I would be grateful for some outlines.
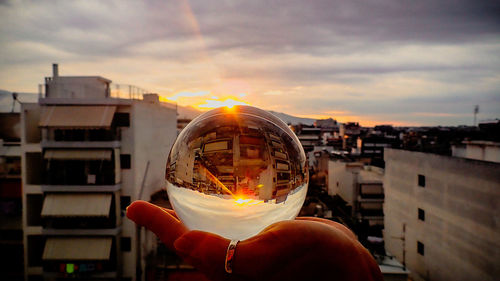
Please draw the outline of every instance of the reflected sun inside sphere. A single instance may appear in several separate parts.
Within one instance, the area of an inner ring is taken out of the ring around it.
[[[257,234],[268,226],[276,222],[295,218],[303,204],[307,192],[308,176],[304,151],[298,139],[286,124],[269,112],[251,106],[229,105],[202,114],[189,123],[179,135],[169,154],[166,170],[166,187],[170,201],[179,218],[190,230],[200,230],[214,233],[230,239],[244,240]]]

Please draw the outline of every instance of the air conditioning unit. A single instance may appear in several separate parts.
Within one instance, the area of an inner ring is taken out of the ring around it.
[[[87,184],[95,184],[96,182],[96,175],[92,174],[88,174],[87,177]]]

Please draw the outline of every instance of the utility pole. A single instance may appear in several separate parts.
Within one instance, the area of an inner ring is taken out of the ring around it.
[[[474,110],[474,124],[472,125],[477,126],[477,121],[476,123],[477,119],[477,115],[479,111],[479,105],[475,105]]]

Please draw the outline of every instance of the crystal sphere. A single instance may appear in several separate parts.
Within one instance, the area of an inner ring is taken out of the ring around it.
[[[200,230],[214,233],[229,239],[243,240],[257,234],[268,226],[276,222],[295,218],[303,205],[307,191],[308,177],[305,154],[297,137],[285,123],[267,111],[248,106],[235,106],[231,108],[222,107],[207,112],[197,117],[182,130],[170,151],[166,168],[166,187],[171,205],[182,222],[191,230]]]

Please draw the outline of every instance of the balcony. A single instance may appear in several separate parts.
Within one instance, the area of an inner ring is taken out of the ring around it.
[[[100,186],[108,187],[106,191],[114,191],[119,189],[121,171],[120,173],[119,149],[45,149],[43,156],[43,175],[42,190],[47,191],[56,191],[57,188],[80,190],[74,187],[93,187],[92,190],[96,190]]]

